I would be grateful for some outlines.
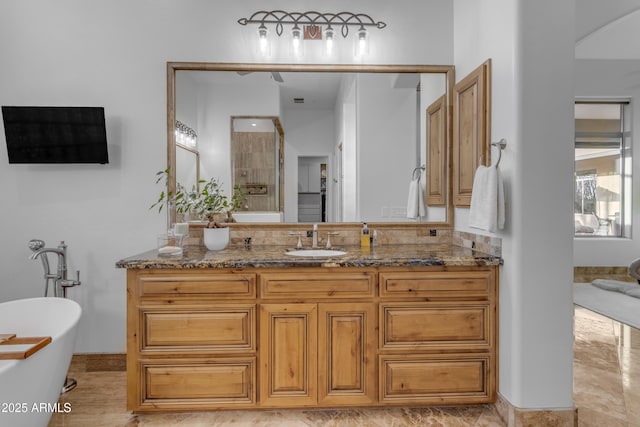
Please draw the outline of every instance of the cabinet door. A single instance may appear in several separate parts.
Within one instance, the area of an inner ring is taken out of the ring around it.
[[[130,409],[135,411],[192,410],[239,407],[254,407],[256,403],[255,378],[256,379],[255,356],[240,356],[236,357],[206,358],[184,358],[170,357],[140,360],[138,368],[142,379],[137,390],[130,390],[139,400],[134,402]]]
[[[376,402],[376,375],[375,370],[376,336],[375,328],[376,320],[375,306],[370,303],[326,303],[319,306],[318,353],[318,400],[320,405],[367,405]]]
[[[330,299],[345,298],[372,298],[375,292],[376,274],[370,270],[351,272],[320,271],[301,268],[297,270],[290,269],[286,272],[271,272],[260,274],[259,279],[261,298],[268,299],[291,300],[292,296],[309,299],[316,298]]]
[[[298,192],[300,193],[309,192],[309,164],[299,164],[298,169]]]
[[[308,182],[308,191],[314,193],[319,193],[321,188],[320,181],[321,175],[320,162],[312,162],[309,166],[308,175],[309,173]]]
[[[298,193],[319,193],[321,188],[321,163],[318,161],[314,161],[306,160],[306,161],[298,163]]]
[[[170,351],[174,354],[181,353],[192,354],[196,352],[209,354],[214,353],[240,353],[255,352],[256,348],[255,340],[256,332],[255,304],[236,304],[210,303],[206,305],[184,304],[163,305],[159,304],[142,304],[139,312],[140,318],[139,322],[143,331],[141,339],[141,353],[146,354],[156,353],[161,354]]]
[[[461,301],[456,302],[440,302],[384,303],[380,304],[380,342],[382,350],[398,350],[403,352],[417,350],[424,351],[437,350],[448,351],[483,352],[490,351],[495,341],[493,319],[491,315],[493,309],[488,303]]]
[[[427,108],[427,121],[426,119],[427,130],[426,134],[427,140],[427,151],[428,161],[426,187],[426,204],[432,206],[441,206],[446,204],[447,168],[447,120],[446,99],[444,94]]]
[[[488,60],[455,85],[454,89],[453,114],[454,121],[453,128],[453,200],[455,207],[470,207],[472,190],[475,172],[479,165],[490,165],[490,79],[491,61]]]
[[[270,407],[286,407],[314,405],[317,401],[316,381],[317,375],[317,304],[263,304],[260,308],[260,394],[261,406]]]
[[[494,362],[489,354],[461,354],[415,354],[381,355],[379,359],[380,387],[380,402],[384,404],[465,404],[489,403],[495,401],[495,384],[493,370]]]

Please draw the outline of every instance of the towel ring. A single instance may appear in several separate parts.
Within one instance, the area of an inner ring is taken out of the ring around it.
[[[492,142],[491,145],[499,148],[499,156],[495,166],[497,167],[500,163],[502,154],[502,150],[504,150],[505,149],[507,144],[506,139],[502,138],[502,139],[496,142]]]
[[[421,165],[421,166],[414,168],[413,172],[412,173],[412,179],[413,181],[416,177],[415,175],[417,171],[421,171],[419,173],[426,170],[426,166],[425,165]],[[418,175],[418,179],[419,177],[421,175]]]

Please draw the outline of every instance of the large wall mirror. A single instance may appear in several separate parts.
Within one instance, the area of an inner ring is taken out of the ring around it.
[[[167,111],[169,192],[175,188],[176,182],[197,172],[200,179],[218,178],[228,195],[234,184],[241,184],[251,198],[235,216],[240,223],[283,223],[283,227],[298,223],[323,222],[342,224],[368,222],[378,226],[448,228],[453,226],[453,210],[451,202],[451,100],[454,77],[454,66],[420,65],[323,65],[205,63],[169,62],[167,66]],[[176,120],[197,132],[197,163],[176,160],[180,156],[175,134]],[[412,181],[419,177],[420,197],[426,207],[421,214],[410,214]],[[425,189],[437,182],[444,195],[437,200],[424,196]],[[443,112],[437,122],[431,118],[435,104]],[[171,212],[170,221],[175,221],[175,212]]]

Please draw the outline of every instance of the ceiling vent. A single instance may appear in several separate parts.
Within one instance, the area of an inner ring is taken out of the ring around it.
[[[293,98],[293,103],[296,104],[304,104],[304,98]]]

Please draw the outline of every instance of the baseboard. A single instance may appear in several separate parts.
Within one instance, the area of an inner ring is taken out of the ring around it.
[[[635,282],[637,280],[628,275],[628,267],[624,266],[574,266],[574,282],[579,283],[589,283],[596,279],[610,279],[631,282]]]
[[[524,427],[528,426],[545,427],[578,427],[578,412],[577,408],[571,409],[547,409],[543,410],[518,408],[514,406],[506,399],[498,393],[498,397],[495,404],[496,411],[508,427]]]
[[[88,354],[74,354],[71,362],[70,371],[83,372],[114,371],[126,371],[126,354],[112,353],[90,353]]]

